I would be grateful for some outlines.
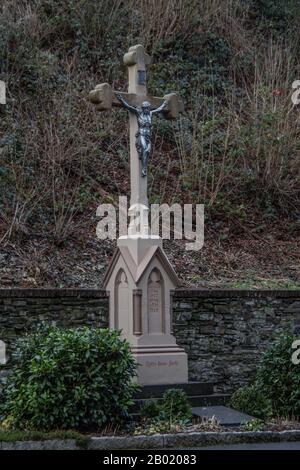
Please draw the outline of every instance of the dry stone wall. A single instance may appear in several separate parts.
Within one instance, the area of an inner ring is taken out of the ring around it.
[[[254,375],[259,357],[275,333],[283,329],[288,329],[300,334],[300,291],[275,291],[177,289],[173,296],[173,330],[178,344],[184,348],[188,355],[190,380],[213,383],[215,392],[231,392],[240,386],[249,382]],[[8,345],[8,352],[16,338],[35,330],[39,323],[50,322],[65,327],[76,327],[84,325],[99,327],[108,327],[109,298],[104,290],[83,289],[0,289],[0,339]],[[1,370],[0,376],[6,374],[5,370]]]

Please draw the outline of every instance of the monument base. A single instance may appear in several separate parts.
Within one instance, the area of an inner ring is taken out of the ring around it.
[[[163,348],[132,348],[132,352],[138,364],[136,382],[142,385],[153,385],[187,383],[188,381],[188,376],[187,355],[182,348],[174,346],[175,347]]]
[[[183,349],[177,346],[171,327],[172,302],[171,298],[175,288],[179,286],[180,282],[163,249],[161,238],[153,236],[126,236],[118,238],[118,247],[111,262],[104,279],[104,284],[110,295],[110,328],[121,330],[123,336],[130,344],[132,353],[138,364],[136,382],[142,385],[169,385],[188,382],[188,375],[187,356]]]

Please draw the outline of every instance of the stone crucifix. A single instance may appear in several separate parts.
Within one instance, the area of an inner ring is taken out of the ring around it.
[[[174,93],[166,95],[162,98],[147,95],[146,80],[146,65],[150,65],[150,57],[146,54],[142,45],[137,45],[130,48],[128,52],[124,56],[124,63],[128,68],[129,78],[128,93],[114,91],[108,83],[104,83],[97,86],[89,95],[89,100],[94,103],[99,111],[106,111],[111,110],[112,106],[118,107],[122,106],[128,109],[130,118],[130,162],[131,198],[130,203],[131,207],[140,206],[148,207],[147,188],[147,164],[151,149],[151,133],[152,117],[153,113],[162,112],[165,119],[177,119],[179,112],[183,112],[183,105],[177,94]]]

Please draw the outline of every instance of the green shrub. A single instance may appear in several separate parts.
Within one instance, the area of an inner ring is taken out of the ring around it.
[[[159,403],[158,405],[158,400],[154,399],[147,399],[143,404],[140,411],[141,415],[141,417],[145,420],[150,420],[155,419],[159,416],[160,410]]]
[[[168,420],[177,421],[182,421],[191,419],[192,415],[191,406],[189,402],[186,394],[183,390],[177,389],[169,389],[164,393],[160,407],[160,411],[164,418]]]
[[[164,394],[161,400],[150,399],[145,401],[141,409],[141,416],[147,421],[162,421],[172,423],[177,423],[191,420],[192,414],[191,408],[186,394],[183,390],[177,389],[169,389]]]
[[[299,7],[297,0],[254,0],[253,5],[251,10],[255,15],[260,22],[260,26],[265,28],[268,33],[271,31],[276,34],[276,32],[286,33],[290,31],[295,24],[295,18],[298,12],[297,11]]]
[[[59,429],[97,429],[109,424],[114,425],[119,423],[128,416],[128,408],[132,402],[132,397],[136,387],[132,382],[136,369],[136,364],[131,354],[129,344],[120,338],[119,332],[106,329],[95,329],[86,327],[78,329],[61,329],[51,326],[44,326],[35,333],[18,341],[14,352],[12,373],[9,378],[0,398],[0,421],[9,420],[16,429],[44,430]]]
[[[262,431],[264,426],[264,423],[259,419],[253,419],[249,421],[242,424],[242,429],[245,431],[253,432]]]
[[[260,390],[271,400],[273,409],[275,413],[282,417],[300,417],[300,366],[293,364],[291,359],[294,351],[292,345],[297,338],[286,331],[275,338],[263,355],[258,369],[257,380]]]
[[[266,398],[256,385],[252,385],[250,386],[246,386],[239,389],[233,394],[230,401],[230,405],[235,409],[261,419],[271,417],[272,413],[272,404],[270,400]]]

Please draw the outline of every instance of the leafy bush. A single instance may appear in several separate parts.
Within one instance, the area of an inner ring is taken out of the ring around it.
[[[158,400],[152,399],[147,399],[143,404],[140,411],[141,415],[141,417],[145,420],[150,420],[155,419],[159,416],[160,410],[159,403],[158,405]]]
[[[285,418],[300,418],[300,367],[292,362],[292,355],[294,351],[292,345],[297,338],[288,332],[282,332],[272,341],[260,360],[257,374],[255,384],[250,386],[241,388],[234,393],[231,399],[231,406],[239,410],[259,418],[265,418],[269,417],[273,414]]]
[[[252,385],[250,386],[246,386],[239,389],[233,394],[231,398],[230,403],[233,408],[250,415],[262,419],[269,418],[272,414],[272,404],[270,400],[266,398],[256,385]]]
[[[189,402],[186,394],[183,390],[177,389],[168,389],[164,394],[160,406],[161,414],[168,420],[187,420],[191,419],[192,414],[191,410],[191,406]]]
[[[297,338],[286,331],[275,338],[262,357],[258,371],[257,378],[258,385],[263,394],[271,400],[273,409],[275,413],[282,417],[300,417],[300,367],[292,363],[291,357],[294,351],[292,345]]]
[[[169,389],[164,394],[161,400],[156,400],[152,399],[146,400],[141,409],[141,416],[147,421],[161,421],[173,423],[177,423],[191,420],[192,414],[191,408],[187,396],[183,390],[177,389]]]
[[[12,373],[9,378],[0,398],[0,420],[9,420],[14,428],[35,430],[68,429],[95,429],[109,424],[116,425],[128,416],[128,408],[132,403],[132,397],[136,387],[132,381],[137,366],[130,352],[129,344],[120,338],[119,332],[106,329],[95,329],[86,327],[78,329],[61,329],[51,326],[44,326],[34,334],[18,340],[14,354]]]
[[[263,422],[259,419],[255,419],[251,420],[242,424],[242,429],[245,431],[253,432],[262,431],[263,429]]]
[[[254,0],[253,5],[253,10],[264,27],[275,32],[279,32],[283,33],[289,30],[294,25],[294,21],[299,5],[296,0],[285,0],[284,2],[281,0]]]

